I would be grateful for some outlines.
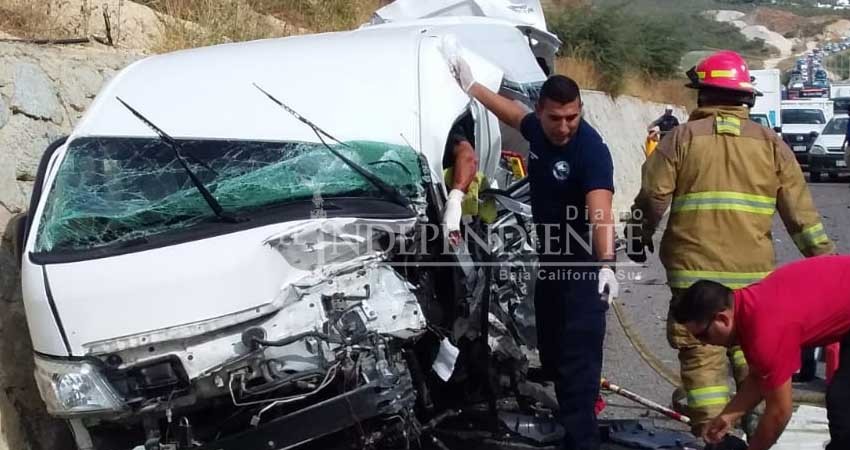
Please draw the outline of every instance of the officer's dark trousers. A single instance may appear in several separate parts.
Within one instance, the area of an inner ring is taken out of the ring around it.
[[[841,342],[839,367],[833,378],[831,383],[827,390],[826,402],[831,440],[825,450],[845,450],[850,449],[850,333]]]
[[[599,391],[602,362],[603,342],[605,334],[607,303],[601,301],[598,293],[597,268],[582,267],[542,268],[535,289],[535,308],[539,351],[544,371],[553,376],[560,410],[560,418],[566,432],[564,450],[598,450],[600,443],[594,408]]]

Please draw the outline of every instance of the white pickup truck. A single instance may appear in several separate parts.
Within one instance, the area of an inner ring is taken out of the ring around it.
[[[817,136],[821,133],[828,120],[833,116],[833,104],[831,100],[812,99],[808,100],[787,100],[781,102],[782,139],[792,148],[798,162],[804,168],[808,166],[808,153]]]

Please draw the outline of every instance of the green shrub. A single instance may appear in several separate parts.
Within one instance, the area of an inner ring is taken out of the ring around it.
[[[551,31],[558,35],[563,42],[562,55],[585,59],[593,62],[599,71],[605,90],[614,94],[619,93],[626,73],[638,73],[653,78],[670,78],[682,73],[681,61],[685,55],[693,52],[729,49],[737,51],[747,58],[753,67],[760,67],[761,60],[773,55],[776,51],[766,46],[763,40],[748,40],[731,24],[717,22],[702,16],[699,11],[670,8],[663,14],[653,7],[645,8],[641,14],[636,2],[612,2],[570,9],[548,18]]]

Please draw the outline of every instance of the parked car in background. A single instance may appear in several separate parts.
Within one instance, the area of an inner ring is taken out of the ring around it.
[[[769,118],[766,114],[756,113],[750,113],[750,119],[755,122],[767,128],[772,128]]]
[[[824,127],[829,118],[831,118],[833,105],[830,100],[788,100],[782,102],[781,116],[783,127],[783,139],[792,149],[801,167],[807,167],[808,161],[808,153],[811,146]]]
[[[836,178],[840,175],[850,173],[842,146],[849,119],[847,114],[841,114],[833,117],[824,128],[822,132],[815,141],[809,153],[809,166],[810,180],[816,182],[821,180],[822,174],[826,174],[831,178]]]

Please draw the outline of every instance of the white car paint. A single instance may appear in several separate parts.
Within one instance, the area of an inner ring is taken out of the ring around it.
[[[497,90],[504,72],[519,78],[516,83],[542,82],[545,78],[528,48],[527,38],[514,25],[502,20],[472,18],[468,30],[458,33],[459,24],[419,23],[367,27],[355,31],[259,41],[183,51],[144,59],[123,70],[103,89],[67,141],[87,136],[153,137],[153,133],[118,103],[116,97],[122,98],[174,137],[318,142],[313,132],[266,98],[252,84],[259,85],[341,140],[363,139],[411,146],[426,157],[434,179],[441,180],[443,147],[451,125],[471,102],[453,79],[438,47],[442,36],[459,33],[458,40],[470,49],[486,49],[489,35],[493,46],[488,52],[509,55],[491,66],[469,49],[469,58],[480,82]],[[265,243],[268,237],[296,225],[283,223],[150,250],[79,262],[39,265],[25,256],[22,270],[27,317],[35,351],[52,356],[81,356],[121,349],[143,348],[152,343],[204,333],[275,311],[285,287],[307,274],[292,267]],[[483,171],[491,176],[501,151],[498,120],[474,101],[471,108],[478,121],[475,140]],[[45,202],[68,147],[67,143],[56,152],[55,162],[44,181],[45,194],[33,215],[33,226],[25,246],[25,255],[33,251]],[[218,348],[227,349],[238,336],[229,336]],[[184,362],[191,353],[183,347],[179,355]],[[183,345],[164,343],[176,352]]]
[[[811,99],[803,100],[786,100],[782,101],[781,106],[782,111],[787,110],[822,110],[825,120],[823,124],[802,124],[792,123],[782,120],[782,129],[783,135],[788,134],[808,134],[812,132],[821,133],[821,132],[833,115],[833,103],[831,100]]]
[[[765,70],[751,70],[751,76],[755,78],[754,83],[755,88],[763,95],[757,97],[751,113],[758,114],[766,114],[770,123],[770,128],[780,127],[782,126],[780,110],[781,106],[781,72],[777,69],[767,69]]]
[[[843,145],[845,137],[845,133],[843,129],[840,133],[831,133],[827,134],[821,133],[815,141],[813,145],[823,147],[828,153],[843,153],[842,145]],[[827,129],[832,121],[843,120],[848,120],[848,114],[838,114],[833,117],[824,128]]]
[[[512,23],[529,25],[543,31],[547,31],[544,13],[540,0],[431,0],[427,1],[415,0],[397,0],[375,12],[372,20],[373,24],[378,23],[407,21],[435,17],[447,17],[451,16],[467,18],[477,16],[504,19]]]

